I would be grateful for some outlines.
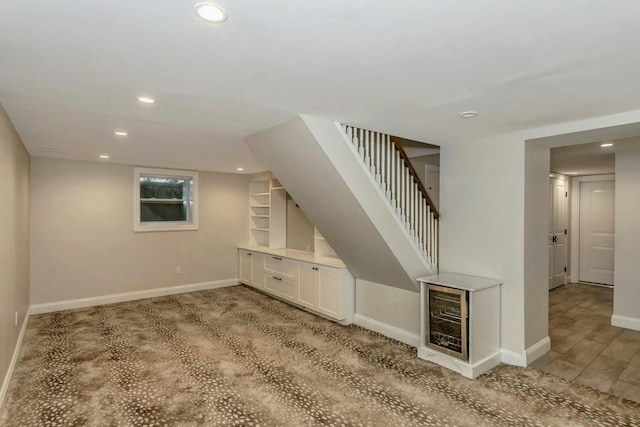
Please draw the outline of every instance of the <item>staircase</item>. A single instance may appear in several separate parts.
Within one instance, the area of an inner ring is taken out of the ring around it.
[[[273,172],[356,278],[416,292],[417,288],[416,277],[438,272],[438,228],[439,216],[403,150],[392,136],[360,129],[311,116],[301,115],[287,122],[246,137],[246,142],[254,152]]]
[[[351,141],[354,151],[361,161],[363,166],[379,186],[388,202],[395,211],[421,253],[434,269],[438,270],[438,248],[439,214],[423,185],[422,181],[412,165],[405,151],[393,136],[353,127],[346,125],[342,125],[343,130]]]

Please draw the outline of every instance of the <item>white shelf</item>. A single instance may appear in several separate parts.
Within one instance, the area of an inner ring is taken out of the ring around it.
[[[269,215],[251,215],[252,217],[261,218],[268,218],[271,216]]]
[[[250,207],[255,208],[268,208],[271,206],[269,205],[253,205]]]
[[[268,193],[255,193],[251,195],[253,196],[268,196],[271,194],[267,192]]]
[[[268,228],[252,228],[252,230],[267,232],[271,230]]]

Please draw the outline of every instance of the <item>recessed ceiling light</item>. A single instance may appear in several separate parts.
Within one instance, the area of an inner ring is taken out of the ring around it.
[[[114,131],[115,135],[120,136],[127,136],[128,134],[127,132],[121,131]]]
[[[225,10],[221,7],[215,4],[207,2],[197,3],[194,7],[194,13],[201,19],[207,22],[212,23],[220,23],[224,22],[227,18],[227,14]]]
[[[238,170],[236,171],[244,171],[244,168],[240,167],[236,169]]]
[[[604,143],[599,146],[603,147],[609,147],[613,146],[613,143]]]
[[[137,98],[140,102],[148,104],[152,104],[155,103],[155,99],[149,97],[141,96]]]
[[[554,175],[553,174],[549,174],[549,177],[554,177]]]
[[[478,114],[478,112],[474,111],[464,111],[466,112],[462,112],[458,115],[462,118],[473,118],[477,116]]]
[[[101,159],[109,159],[109,155],[103,154],[99,156]]]

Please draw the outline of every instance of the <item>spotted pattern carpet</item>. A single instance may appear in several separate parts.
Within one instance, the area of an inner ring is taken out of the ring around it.
[[[225,425],[248,426],[452,426],[640,426],[640,405],[535,370],[502,365],[473,381],[416,357],[415,349],[356,326],[344,327],[288,305],[243,286],[234,287],[33,316],[29,321],[21,359],[16,369],[0,419],[1,426],[208,426]]]

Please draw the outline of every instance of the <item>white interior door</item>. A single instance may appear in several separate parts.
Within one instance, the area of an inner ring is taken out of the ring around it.
[[[614,181],[601,181],[597,182],[582,182],[580,189],[580,232],[579,265],[579,281],[613,285],[614,279],[614,210],[615,192]]]
[[[566,183],[563,179],[550,179],[550,198],[549,241],[549,288],[551,289],[566,284],[567,266],[567,201],[568,194]]]

